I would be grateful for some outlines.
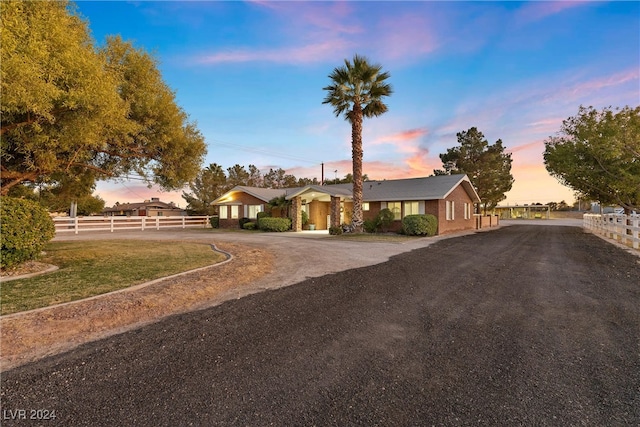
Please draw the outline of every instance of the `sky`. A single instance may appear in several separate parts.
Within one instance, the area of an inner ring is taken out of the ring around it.
[[[640,2],[544,1],[525,2],[447,1],[334,1],[237,1],[81,1],[76,3],[99,46],[107,35],[118,35],[155,56],[165,81],[175,92],[178,105],[197,123],[209,149],[203,167],[215,162],[223,167],[256,165],[263,173],[279,168],[296,177],[321,178],[323,162],[325,178],[331,179],[351,173],[351,127],[343,117],[336,117],[331,107],[322,103],[331,72],[358,53],[389,72],[394,94],[387,98],[388,113],[363,122],[364,174],[375,180],[430,176],[443,166],[438,155],[459,144],[455,134],[477,126],[491,145],[501,138],[507,152],[512,153],[514,185],[501,205],[574,201],[573,192],[548,174],[543,164],[544,140],[558,133],[563,120],[577,114],[580,105],[599,108],[640,105]],[[110,206],[117,202],[138,202],[153,197],[185,207],[181,191],[167,193],[138,181],[99,183],[96,192]]]

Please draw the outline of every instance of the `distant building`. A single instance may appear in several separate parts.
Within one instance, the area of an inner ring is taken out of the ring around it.
[[[144,216],[148,217],[165,216],[186,216],[187,214],[186,210],[177,207],[173,202],[167,203],[160,201],[159,198],[153,198],[150,200],[146,200],[140,203],[126,203],[122,204],[116,203],[112,208],[105,208],[102,212],[103,215],[108,216]]]

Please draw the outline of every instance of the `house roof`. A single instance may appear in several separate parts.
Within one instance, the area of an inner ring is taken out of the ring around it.
[[[287,192],[295,189],[281,189],[263,188],[244,186],[236,186],[213,201],[211,205],[229,204],[232,200],[231,196],[235,193],[243,192],[259,199],[265,202],[268,202],[273,199],[287,194]]]
[[[467,176],[463,174],[447,175],[394,180],[376,181],[365,181],[363,187],[363,201],[396,201],[419,200],[436,200],[446,198],[460,183],[475,203],[481,202],[479,196]]]
[[[467,176],[463,174],[404,179],[377,181],[366,181],[363,185],[363,201],[369,202],[374,201],[399,201],[422,200],[436,200],[446,198],[458,185],[462,185],[474,203],[480,202],[480,198]],[[281,189],[274,189],[243,186],[237,186],[213,201],[212,205],[232,204],[232,195],[237,192],[244,192],[268,203],[273,198],[284,196],[289,200],[310,192],[317,192],[325,195],[348,198],[352,198],[352,183],[347,184],[318,185]]]
[[[173,210],[183,210],[172,204],[159,201],[150,201],[148,202],[130,203],[126,203],[115,205],[112,207],[103,209],[102,213],[103,212],[112,212],[129,211],[133,211],[143,209],[150,209]]]
[[[286,199],[290,200],[305,193],[310,192],[316,192],[325,194],[330,196],[341,197],[352,197],[352,183],[346,184],[320,185],[308,185],[304,187],[295,188],[289,190],[295,190],[290,192],[286,195]]]

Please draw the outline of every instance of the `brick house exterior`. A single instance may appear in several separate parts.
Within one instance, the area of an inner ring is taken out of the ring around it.
[[[473,214],[473,205],[480,202],[476,191],[466,175],[446,175],[418,178],[377,181],[365,181],[363,187],[363,220],[373,220],[382,209],[388,208],[397,215],[388,231],[400,231],[402,224],[401,219],[408,214],[433,214],[438,220],[438,235],[452,232],[477,228],[478,221]],[[268,202],[274,198],[283,196],[292,203],[289,214],[292,219],[294,232],[303,230],[301,219],[303,210],[308,214],[310,224],[314,225],[316,230],[325,230],[351,221],[352,207],[352,184],[316,185],[286,189],[265,189],[237,186],[211,203],[220,209],[220,228],[239,227],[239,219],[244,217],[254,221],[256,212],[265,210]]]

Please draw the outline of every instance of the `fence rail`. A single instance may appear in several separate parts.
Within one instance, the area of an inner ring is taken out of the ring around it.
[[[108,217],[88,216],[86,217],[77,217],[73,218],[65,217],[54,218],[55,229],[56,233],[71,233],[78,234],[79,232],[94,231],[109,231],[111,232],[123,230],[146,230],[153,229],[158,230],[162,228],[205,228],[210,227],[209,216],[190,216],[126,217],[110,216]]]
[[[635,249],[640,249],[640,215],[606,214],[599,215],[597,214],[585,214],[583,217],[583,227],[597,233],[620,242],[621,244],[629,245]]]

